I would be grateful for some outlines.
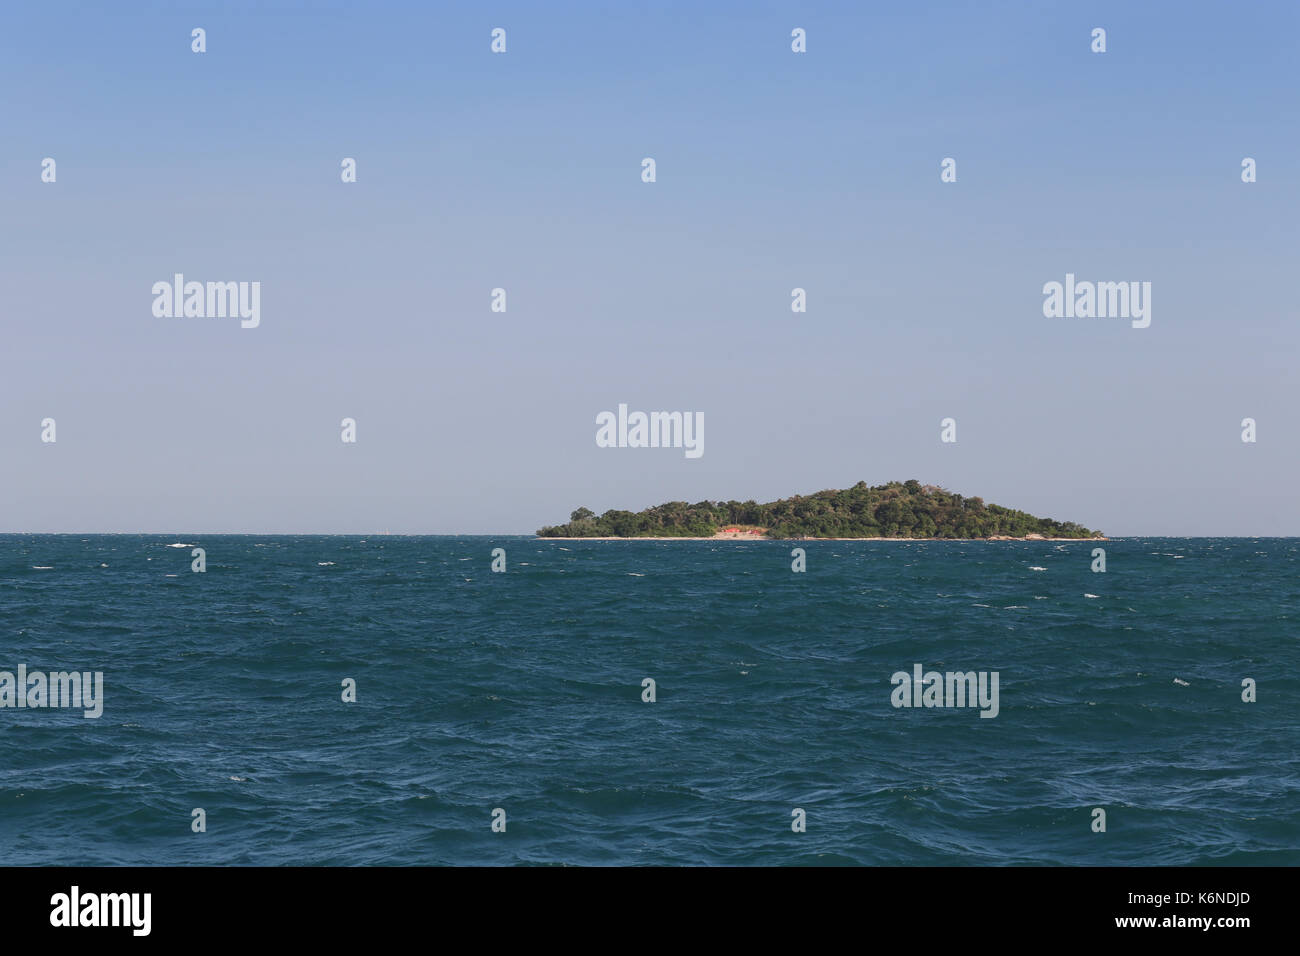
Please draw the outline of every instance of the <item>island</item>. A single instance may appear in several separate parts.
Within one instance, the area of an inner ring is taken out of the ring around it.
[[[668,502],[636,513],[612,509],[598,516],[586,507],[573,511],[567,524],[539,528],[537,535],[544,538],[597,538],[601,539],[664,538],[892,540],[896,539],[1071,540],[1105,540],[1101,533],[1072,522],[1055,521],[957,494],[935,485],[921,485],[916,479],[871,487],[861,481],[847,489],[822,491],[761,504],[754,501]]]

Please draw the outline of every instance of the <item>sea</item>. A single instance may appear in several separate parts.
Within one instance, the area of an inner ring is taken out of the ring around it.
[[[1300,538],[1130,538],[1105,541],[573,541],[504,536],[248,536],[244,535],[0,535],[0,863],[28,865],[1161,865],[1300,864]],[[84,707],[16,706],[51,701],[17,685],[17,670],[103,674],[96,718]],[[955,694],[970,671],[997,685],[996,708]]]

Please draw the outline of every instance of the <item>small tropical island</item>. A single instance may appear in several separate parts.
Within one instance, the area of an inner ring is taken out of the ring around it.
[[[871,487],[861,481],[846,490],[830,490],[763,503],[730,501],[669,502],[636,513],[612,509],[599,516],[585,507],[573,511],[567,524],[539,528],[537,536],[547,538],[832,539],[886,540],[897,539],[1069,540],[1090,539],[1105,540],[1101,533],[1072,522],[1060,522],[956,494],[941,487],[910,480]]]

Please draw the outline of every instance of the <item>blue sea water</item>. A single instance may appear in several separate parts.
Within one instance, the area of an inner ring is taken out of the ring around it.
[[[0,536],[0,671],[103,671],[103,717],[87,720],[79,710],[0,709],[0,864],[1300,864],[1299,539],[1129,539],[1104,542],[806,542],[807,572],[792,573],[791,542],[555,541],[523,537]],[[999,714],[990,720],[973,708],[894,708],[891,675],[923,669],[999,672]],[[207,572],[191,572],[191,545],[206,548]],[[490,572],[492,548],[506,549],[507,572]],[[1090,571],[1095,546],[1106,548],[1106,573]],[[193,809],[206,811],[207,832],[191,832]],[[1243,702],[1243,679],[1257,681],[1257,702]],[[792,832],[793,809],[806,811],[806,832]],[[493,809],[505,810],[506,832],[492,832]],[[356,703],[341,700],[346,678],[356,680]],[[1106,832],[1092,832],[1096,807],[1106,810]],[[656,681],[656,701],[641,700],[645,677]]]

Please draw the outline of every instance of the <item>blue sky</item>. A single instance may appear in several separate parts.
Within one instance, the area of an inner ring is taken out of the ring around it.
[[[0,531],[528,532],[579,507],[637,509],[668,500],[770,498],[907,477],[1117,534],[1300,534],[1297,350],[1297,6],[1281,3],[709,4],[264,4],[8,5],[0,15],[0,78],[5,90],[1,160]],[[695,461],[672,449],[597,449],[595,415],[622,402],[634,409],[704,412],[707,451]],[[1070,272],[1083,279],[1152,282],[1152,323],[1043,317],[1041,286]],[[189,279],[261,281],[262,323],[153,316],[151,286],[179,271]],[[358,183],[340,183],[341,158],[357,158]],[[957,159],[958,182],[940,183],[940,159]],[[807,289],[808,313],[790,312],[791,288]],[[507,29],[507,54],[489,52],[492,28]],[[957,419],[958,442],[941,444],[939,421]],[[357,419],[357,444],[340,442],[341,418]],[[507,289],[508,312],[489,312],[492,288]],[[207,30],[207,53],[190,52],[191,28]],[[57,419],[58,443],[39,441],[44,417]],[[807,30],[807,54],[790,52],[792,28]],[[1258,442],[1240,441],[1242,418],[1257,419]],[[1258,183],[1240,182],[1245,156],[1258,161]],[[1107,29],[1107,53],[1090,52],[1090,32]],[[40,161],[57,160],[57,183],[40,182]],[[644,156],[656,158],[657,182],[640,181]]]

